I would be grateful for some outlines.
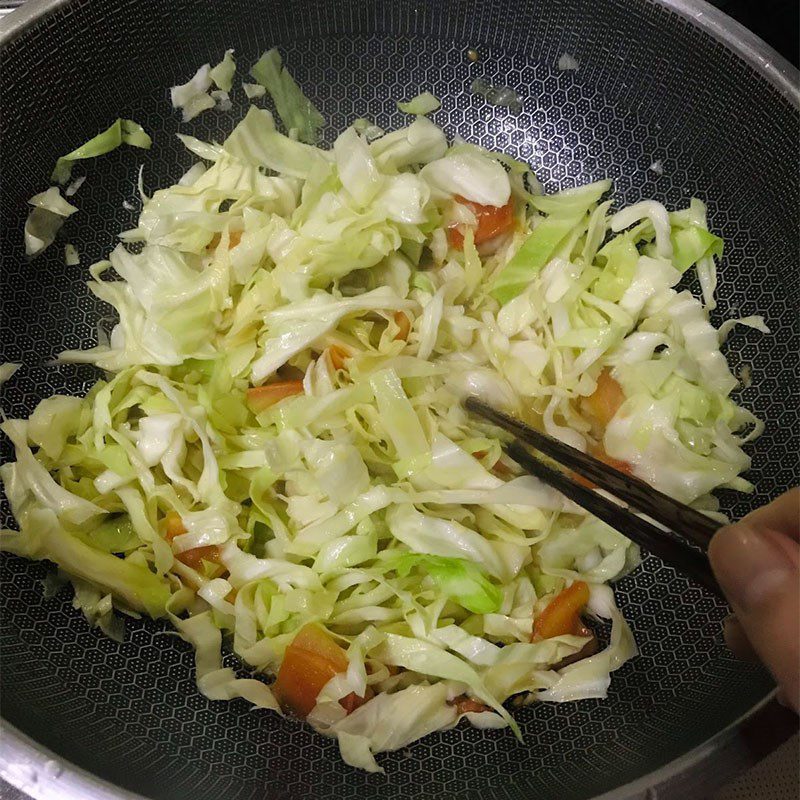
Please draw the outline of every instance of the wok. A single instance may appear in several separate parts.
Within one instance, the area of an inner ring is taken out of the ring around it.
[[[394,102],[428,88],[443,100],[435,118],[447,131],[528,160],[548,191],[610,176],[625,203],[652,197],[677,208],[695,194],[708,202],[711,228],[726,237],[717,318],[763,312],[773,333],[767,336],[740,327],[727,347],[735,372],[747,367],[753,378],[741,399],[767,421],[766,433],[752,446],[754,495],[721,495],[722,508],[737,517],[798,481],[797,334],[798,175],[798,93],[796,72],[760,41],[704,3],[685,0],[483,0],[391,0],[214,0],[33,0],[3,24],[2,43],[2,359],[26,365],[6,386],[1,408],[10,416],[27,415],[49,393],[84,393],[97,376],[90,366],[47,366],[58,350],[96,344],[97,322],[108,313],[86,290],[87,265],[105,255],[135,216],[137,166],[143,162],[146,188],[173,183],[192,161],[173,135],[179,128],[205,139],[226,136],[246,106],[241,92],[232,113],[207,112],[189,125],[180,125],[165,90],[233,46],[242,71],[267,47],[278,45],[291,71],[328,120],[327,141],[355,117],[369,115],[387,129],[404,124]],[[766,674],[729,656],[719,633],[727,608],[652,557],[615,587],[642,653],[615,674],[608,698],[560,705],[538,703],[515,712],[526,739],[519,744],[510,733],[459,727],[383,757],[386,775],[358,773],[341,762],[335,744],[299,722],[252,710],[243,702],[209,702],[194,689],[191,651],[163,625],[146,621],[130,624],[124,645],[92,631],[64,594],[44,600],[41,583],[48,566],[2,558],[2,713],[6,726],[2,765],[7,777],[22,763],[29,792],[58,798],[143,797],[199,800],[399,798],[588,798],[630,783],[689,753],[761,702],[773,689]],[[70,221],[69,238],[81,251],[81,267],[65,267],[60,244],[29,264],[23,256],[22,235],[27,198],[46,187],[55,160],[119,117],[136,119],[154,136],[150,153],[124,148],[84,165],[88,179],[75,198],[81,211]],[[515,89],[525,101],[522,114],[492,107],[468,89],[476,76]],[[557,70],[557,61],[567,51],[581,62],[577,72]],[[465,54],[472,47],[480,54],[475,64]]]

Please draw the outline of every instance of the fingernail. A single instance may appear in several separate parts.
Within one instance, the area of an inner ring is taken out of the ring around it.
[[[797,580],[797,568],[789,554],[773,536],[740,523],[720,530],[714,537],[709,548],[709,558],[719,583],[733,605],[745,613],[761,606],[786,588],[788,582]]]

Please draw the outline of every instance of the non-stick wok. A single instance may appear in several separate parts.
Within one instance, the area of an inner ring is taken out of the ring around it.
[[[327,140],[356,117],[370,115],[387,129],[404,123],[394,103],[427,88],[443,100],[435,118],[447,131],[529,161],[547,190],[610,176],[625,203],[648,196],[679,208],[695,194],[708,202],[711,228],[726,237],[717,318],[763,312],[773,333],[767,336],[739,327],[728,343],[734,371],[751,375],[741,397],[767,422],[766,433],[752,446],[754,495],[721,495],[722,507],[736,517],[798,481],[797,350],[798,91],[796,73],[764,44],[704,3],[685,0],[375,0],[32,0],[3,24],[2,43],[2,268],[2,359],[26,365],[6,386],[1,408],[9,416],[26,415],[49,393],[84,393],[97,376],[91,367],[47,365],[59,350],[96,344],[98,322],[109,312],[86,290],[87,265],[105,255],[135,218],[137,169],[143,161],[145,187],[172,184],[191,163],[173,133],[181,129],[203,138],[224,137],[245,109],[241,91],[231,113],[207,112],[190,125],[181,125],[165,91],[232,46],[245,69],[265,48],[278,45],[289,68],[329,121]],[[6,723],[3,770],[34,792],[64,799],[127,796],[64,762],[139,795],[174,800],[469,798],[578,800],[621,787],[688,753],[762,702],[773,687],[763,671],[732,659],[720,638],[725,606],[651,557],[615,587],[642,653],[614,675],[608,699],[529,706],[517,712],[525,744],[507,732],[458,727],[383,758],[386,775],[368,775],[345,766],[331,741],[297,721],[250,710],[244,701],[210,703],[194,687],[191,651],[161,623],[133,622],[122,645],[91,629],[64,593],[45,600],[41,583],[49,567],[2,558],[2,714]],[[28,197],[46,188],[54,161],[120,117],[136,119],[154,136],[151,152],[123,148],[89,163],[68,233],[81,252],[81,267],[64,266],[63,241],[29,264],[21,241]],[[525,103],[521,113],[491,106],[468,88],[476,77],[517,90]],[[564,52],[580,61],[578,71],[559,71],[557,63]]]

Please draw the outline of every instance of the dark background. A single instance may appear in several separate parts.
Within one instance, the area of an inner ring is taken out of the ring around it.
[[[794,65],[798,67],[798,42],[800,38],[800,4],[795,0],[710,0],[713,4],[748,28],[769,44]]]

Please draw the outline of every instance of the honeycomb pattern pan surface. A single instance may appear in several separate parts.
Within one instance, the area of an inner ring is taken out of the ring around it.
[[[224,137],[246,106],[241,92],[230,114],[207,113],[181,126],[164,90],[233,46],[243,68],[268,46],[279,45],[292,72],[328,119],[327,140],[355,117],[369,115],[385,128],[404,124],[394,102],[428,88],[443,100],[433,119],[449,132],[528,160],[548,190],[609,176],[624,202],[650,196],[676,207],[696,195],[708,201],[711,227],[726,236],[718,317],[764,313],[773,333],[766,337],[740,326],[727,346],[735,371],[748,367],[753,379],[742,399],[767,421],[766,434],[752,447],[754,496],[722,496],[723,507],[736,517],[798,481],[797,328],[798,181],[795,166],[798,117],[792,98],[708,33],[659,3],[636,0],[522,0],[516,3],[337,0],[169,0],[79,0],[59,4],[19,32],[3,49],[0,211],[2,222],[2,359],[25,365],[4,388],[2,408],[10,416],[25,415],[48,394],[85,392],[97,376],[88,366],[43,366],[59,349],[95,344],[97,323],[108,313],[85,289],[88,265],[105,254],[135,217],[137,169],[143,163],[146,188],[173,182],[192,161],[173,136],[178,129],[203,138]],[[58,755],[125,789],[159,800],[219,800],[461,798],[580,800],[619,787],[681,756],[732,722],[765,696],[772,686],[760,669],[734,661],[723,647],[719,626],[728,609],[652,557],[615,587],[642,653],[616,673],[607,700],[527,707],[515,713],[526,739],[519,744],[510,733],[459,727],[382,758],[386,775],[366,775],[342,764],[335,745],[295,721],[248,709],[244,702],[209,702],[194,689],[191,651],[160,623],[133,623],[121,646],[89,629],[66,593],[44,600],[41,583],[48,566],[2,557],[1,712],[7,721]],[[137,119],[155,138],[151,152],[123,148],[74,170],[87,176],[65,238],[79,247],[81,265],[65,268],[61,245],[28,264],[21,250],[26,198],[46,187],[54,160],[120,116]],[[522,114],[494,108],[468,90],[475,77],[510,86],[524,98]],[[567,51],[580,61],[578,72],[560,72],[556,62]],[[481,54],[476,64],[465,57],[469,47]],[[660,160],[663,175],[648,168]]]

